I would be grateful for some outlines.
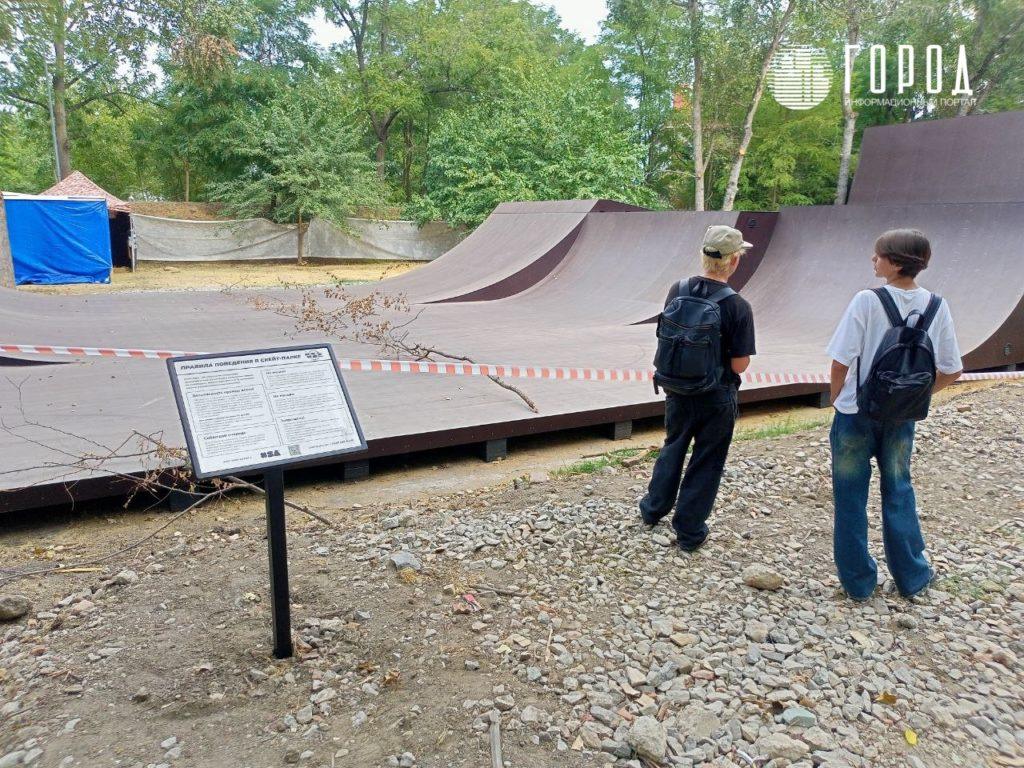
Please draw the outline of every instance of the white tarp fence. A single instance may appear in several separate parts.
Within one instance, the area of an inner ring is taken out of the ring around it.
[[[209,261],[294,260],[297,256],[296,227],[277,224],[265,219],[253,219],[222,221],[196,221],[132,214],[131,219],[136,261]],[[429,223],[421,227],[410,221],[380,221],[352,217],[346,221],[351,232],[346,232],[328,222],[316,219],[309,225],[304,242],[304,257],[308,259],[391,260],[430,261],[449,250],[465,236],[465,231],[453,229],[442,223]]]

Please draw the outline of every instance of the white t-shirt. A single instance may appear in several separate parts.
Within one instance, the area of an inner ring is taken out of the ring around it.
[[[890,324],[880,299],[871,290],[862,290],[854,297],[839,323],[827,348],[827,354],[833,359],[850,368],[841,392],[834,405],[839,412],[846,414],[856,414],[858,410],[856,398],[856,384],[857,358],[860,357],[861,384],[867,379],[875,353]],[[935,351],[936,367],[940,373],[949,374],[962,370],[961,356],[948,303],[944,298],[928,330]],[[902,317],[906,317],[912,310],[925,311],[931,295],[925,288],[901,289],[886,285]]]

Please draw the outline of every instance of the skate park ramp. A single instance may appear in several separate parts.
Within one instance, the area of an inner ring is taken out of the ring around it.
[[[870,127],[864,129],[859,162],[848,199],[849,204],[886,204],[976,202],[1024,202],[1024,110],[963,117]]]
[[[424,313],[433,326],[455,329],[467,327],[466,319],[472,317],[491,324],[502,325],[528,319],[530,325],[554,328],[583,324],[617,326],[644,321],[660,311],[669,286],[681,278],[700,270],[700,247],[707,227],[716,224],[734,225],[737,217],[735,212],[633,211],[629,212],[595,212],[587,216],[576,239],[565,256],[550,273],[534,285],[507,298],[475,304],[449,303],[429,307]]]
[[[767,252],[742,291],[756,313],[758,351],[752,372],[821,372],[828,366],[824,348],[847,302],[859,289],[877,284],[869,262],[875,237],[889,227],[916,226],[927,232],[934,246],[933,266],[922,274],[921,283],[949,298],[969,369],[1022,362],[1022,268],[1007,247],[1024,215],[1024,203],[791,207],[780,210]],[[539,284],[501,300],[422,305],[417,339],[486,362],[552,366],[648,368],[654,351],[653,328],[633,322],[659,307],[670,282],[695,270],[702,231],[723,213],[588,213],[574,250]],[[146,469],[135,457],[108,463],[100,470],[68,465],[68,456],[83,452],[84,439],[117,446],[131,429],[160,434],[173,446],[183,439],[162,361],[78,359],[66,364],[21,368],[0,385],[0,417],[15,430],[0,432],[0,452],[6,459],[0,489],[29,488],[16,494],[0,494],[0,510],[35,506],[110,492],[112,474]],[[648,383],[515,380],[539,406],[534,415],[516,397],[483,378],[365,373],[345,375],[366,431],[371,457],[657,415],[664,405]],[[91,297],[102,301],[80,305],[79,314],[49,314],[49,329],[62,337],[46,342],[82,343],[92,324],[118,331],[118,340],[143,338],[149,347],[162,348],[161,336],[176,329],[182,346],[222,349],[312,341],[315,335],[288,335],[286,320],[218,295],[152,296],[161,309],[156,318],[144,295]],[[744,385],[742,400],[749,401],[819,390],[820,385]],[[353,343],[334,344],[339,357],[374,357],[376,350]],[[206,330],[190,346],[182,328]],[[197,316],[193,301],[211,301]],[[150,319],[133,327],[127,324],[148,312]],[[25,415],[45,425],[22,424]]]
[[[239,343],[260,346],[270,338],[283,345],[283,322],[267,313],[255,313],[245,307],[246,298],[258,294],[286,301],[298,300],[295,290],[165,292],[82,296],[47,296],[0,289],[0,323],[5,337],[34,338],[38,344],[177,349],[182,350],[217,349]],[[590,211],[641,211],[645,210],[607,199],[502,203],[474,232],[440,258],[410,273],[366,286],[351,286],[346,289],[357,297],[375,291],[403,295],[412,303],[498,299],[526,289],[549,274],[567,255]],[[94,341],[81,341],[86,334]]]
[[[886,228],[915,227],[924,231],[933,244],[932,265],[918,281],[949,299],[967,369],[999,368],[1024,362],[1024,263],[1014,251],[1024,219],[1023,112],[867,129],[849,206],[784,207],[780,212],[651,212],[605,200],[503,204],[470,236],[446,255],[407,275],[354,289],[405,293],[417,313],[415,341],[482,362],[518,365],[648,369],[656,345],[652,326],[642,324],[658,313],[670,283],[698,270],[700,237],[710,223],[733,224],[758,246],[744,261],[736,284],[754,308],[758,351],[752,373],[826,373],[825,345],[853,294],[879,284],[870,265],[874,241]],[[115,474],[152,469],[136,456],[95,466],[71,462],[70,457],[122,442],[133,428],[179,446],[183,439],[165,367],[161,361],[31,357],[58,364],[8,367],[0,379],[0,454],[5,458],[0,474],[0,491],[0,512],[111,493]],[[649,383],[513,380],[536,404],[539,412],[485,378],[359,372],[345,374],[368,439],[369,451],[355,460],[659,415],[665,404]],[[325,340],[316,333],[294,334],[294,320],[246,305],[245,297],[213,291],[90,296],[44,296],[0,290],[0,342],[215,351],[279,346]],[[819,384],[745,384],[740,395],[744,402],[823,390]],[[379,349],[351,342],[333,343],[338,357],[379,357]],[[888,130],[914,157],[902,157],[886,144]],[[952,140],[930,133],[945,126],[961,138]],[[298,291],[265,292],[296,302]],[[920,183],[901,189],[897,186],[910,175]]]
[[[421,313],[421,324],[437,330],[449,328],[461,338],[494,324],[512,327],[524,323],[552,328],[589,323],[612,325],[648,321],[659,312],[669,284],[700,269],[699,248],[708,225],[737,223],[736,212],[645,211],[603,201],[555,201],[547,205],[556,213],[535,215],[538,204],[504,205],[512,213],[492,216],[485,223],[500,219],[510,226],[509,237],[523,227],[535,233],[543,230],[536,220],[551,228],[552,217],[571,229],[557,262],[542,266],[553,250],[512,275],[517,279],[531,272],[527,285],[505,298],[505,290],[515,290],[511,280],[504,279],[455,299],[433,301],[465,270],[458,263],[469,258],[462,250],[473,234],[444,257],[409,274],[409,278],[449,263],[415,285],[404,277],[349,289],[354,295],[376,291],[405,294]],[[324,340],[322,336],[290,333],[288,321],[270,312],[257,312],[245,303],[255,295],[296,302],[299,294],[292,289],[254,291],[196,291],[68,296],[39,295],[0,290],[0,323],[8,338],[32,339],[38,344],[211,351],[234,348]],[[494,263],[498,274],[505,274],[515,265],[497,253],[474,253],[475,265]],[[764,249],[760,244],[744,260],[756,265]],[[482,290],[498,297],[490,301],[474,298]],[[579,211],[596,206],[609,209],[583,215]],[[561,210],[576,207],[578,212],[564,215]],[[744,219],[767,215],[743,214]],[[564,233],[547,231],[554,238]],[[480,245],[497,241],[490,237]]]
[[[931,241],[933,252],[930,265],[918,278],[919,284],[945,297],[950,305],[967,370],[1008,366],[1024,361],[1024,265],[1013,246],[1024,219],[1024,203],[972,203],[929,205],[783,207],[768,251],[743,293],[754,309],[759,354],[754,361],[764,370],[820,369],[828,340],[847,305],[857,291],[882,284],[874,275],[871,262],[874,240],[886,229],[905,227],[920,228]]]
[[[375,287],[390,293],[404,293],[410,301],[420,303],[494,300],[512,295],[529,287],[551,272],[567,254],[588,213],[602,211],[639,211],[643,209],[614,201],[594,200],[545,201],[504,203],[497,206],[490,216],[465,239],[444,255],[419,269],[381,282]]]

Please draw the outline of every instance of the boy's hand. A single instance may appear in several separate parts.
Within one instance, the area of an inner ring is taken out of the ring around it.
[[[844,384],[850,367],[833,359],[831,364],[830,377],[830,404],[834,404],[842,390]]]
[[[940,391],[956,381],[964,372],[961,370],[951,374],[945,374],[937,371],[935,386],[933,388],[933,393]]]

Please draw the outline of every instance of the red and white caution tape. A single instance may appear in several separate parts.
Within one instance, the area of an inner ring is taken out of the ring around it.
[[[356,371],[406,373],[466,376],[496,376],[506,378],[522,378],[585,381],[652,381],[653,370],[645,368],[595,368],[477,364],[457,362],[405,361],[342,358],[338,360],[340,369]],[[0,344],[0,352],[42,355],[156,359],[202,354],[198,352],[90,347]],[[742,380],[749,384],[795,384],[808,383],[829,384],[829,374],[821,372],[748,372],[741,375]],[[1024,371],[964,373],[959,381],[1014,379],[1024,378]]]
[[[171,357],[199,354],[195,352],[175,351],[103,348],[99,347],[80,347],[0,344],[0,352],[27,354],[86,356],[125,358],[165,359]]]

